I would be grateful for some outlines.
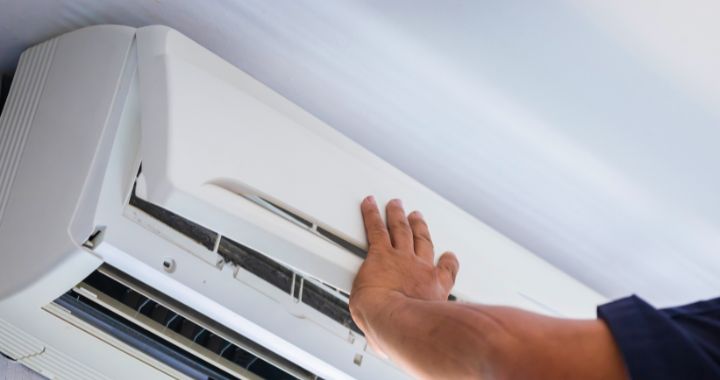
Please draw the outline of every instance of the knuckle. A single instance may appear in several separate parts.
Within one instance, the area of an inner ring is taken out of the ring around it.
[[[427,236],[423,234],[415,234],[415,239],[419,242],[421,242],[427,245],[431,248],[434,248],[434,245],[431,239]]]
[[[377,224],[374,224],[369,227],[369,231],[373,233],[377,233],[382,234],[385,232],[385,229],[383,225],[381,224],[375,223]]]
[[[442,268],[445,273],[445,277],[452,283],[454,284],[456,277],[455,273],[452,269],[448,268]]]
[[[376,241],[374,241],[370,244],[369,244],[367,252],[368,252],[368,255],[375,253],[382,253],[382,252],[387,250],[389,246],[384,239],[376,239]]]
[[[389,224],[390,228],[397,229],[409,229],[409,225],[407,221],[403,219],[399,219],[397,220],[393,220],[389,222]]]

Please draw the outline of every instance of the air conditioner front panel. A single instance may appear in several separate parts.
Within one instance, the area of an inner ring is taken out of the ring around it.
[[[360,247],[366,246],[358,204],[367,194],[374,194],[381,205],[393,198],[401,198],[407,210],[420,209],[429,222],[437,250],[453,250],[458,255],[462,266],[455,290],[461,298],[474,301],[520,306],[548,313],[569,316],[593,316],[596,304],[604,300],[601,296],[550,265],[370,153],[242,72],[178,33],[164,27],[151,27],[138,30],[138,53],[142,123],[142,149],[143,173],[149,200],[189,218],[203,223],[223,234],[247,242],[262,251],[273,250],[280,260],[322,279],[328,279],[341,288],[348,289],[361,259],[249,201],[251,197],[260,197]],[[277,247],[278,238],[288,247]]]

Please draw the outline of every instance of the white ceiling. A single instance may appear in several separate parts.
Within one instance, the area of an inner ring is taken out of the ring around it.
[[[662,306],[717,295],[720,284],[720,157],[720,25],[716,21],[720,6],[714,1],[500,1],[284,1],[46,0],[26,1],[0,0],[0,70],[12,69],[22,49],[60,33],[91,24],[112,23],[132,25],[165,24],[181,31],[263,82],[490,225],[611,298],[635,292]]]

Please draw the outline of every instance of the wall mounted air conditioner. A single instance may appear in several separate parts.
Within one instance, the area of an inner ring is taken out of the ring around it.
[[[179,33],[165,27],[96,26],[69,33],[28,49],[22,56],[0,120],[0,351],[51,378],[259,378],[394,379],[407,377],[397,367],[373,353],[347,311],[348,291],[366,248],[358,205],[365,195],[374,194],[380,203],[399,196],[408,209],[421,209],[429,221],[438,248],[456,252],[463,267],[452,295],[461,301],[511,305],[559,316],[594,317],[594,308],[603,298],[395,169],[268,88]]]

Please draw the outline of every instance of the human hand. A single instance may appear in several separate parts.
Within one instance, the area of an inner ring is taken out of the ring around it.
[[[368,197],[363,200],[361,206],[369,247],[368,255],[358,272],[353,284],[350,300],[350,310],[355,321],[369,339],[370,343],[377,349],[379,340],[372,331],[373,322],[378,319],[388,317],[394,308],[402,305],[403,300],[410,299],[429,301],[446,301],[455,280],[459,267],[458,261],[454,254],[446,252],[439,259],[437,265],[434,264],[434,250],[428,227],[420,212],[415,211],[406,217],[401,201],[396,199],[389,202],[386,208],[387,228],[383,221],[373,197]]]

